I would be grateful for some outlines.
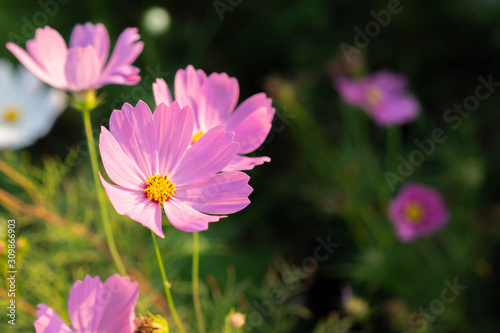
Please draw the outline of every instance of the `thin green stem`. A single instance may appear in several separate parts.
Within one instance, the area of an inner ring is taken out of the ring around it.
[[[193,232],[193,263],[192,267],[193,291],[193,300],[197,319],[199,331],[201,333],[205,333],[205,328],[201,306],[199,294],[199,236],[198,232]]]
[[[171,293],[170,288],[171,290],[171,285],[168,281],[161,256],[159,248],[157,243],[156,236],[152,230],[151,232],[152,236],[156,254],[164,286],[166,297],[175,322],[181,332],[182,333],[186,333],[186,332],[181,322],[176,310]]]
[[[401,146],[400,128],[398,126],[387,129],[387,140],[386,145],[387,143],[386,154],[386,168],[390,168],[392,164],[395,165],[397,160],[397,155],[400,154]]]
[[[91,163],[93,177],[98,198],[101,213],[101,217],[103,224],[106,237],[109,249],[117,269],[122,276],[126,276],[126,271],[122,261],[117,250],[112,231],[108,215],[106,198],[101,185],[98,174],[99,171],[97,155],[92,129],[90,115],[91,109],[89,108],[82,109],[85,131],[88,143],[88,146]]]

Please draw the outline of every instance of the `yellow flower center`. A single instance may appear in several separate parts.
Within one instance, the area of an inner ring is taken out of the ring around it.
[[[157,174],[152,176],[149,176],[146,182],[146,187],[143,191],[146,192],[148,198],[159,203],[163,203],[169,198],[175,196],[175,185],[168,177],[168,172],[165,176],[161,176]]]
[[[379,89],[375,88],[369,88],[369,89],[366,96],[367,101],[370,106],[375,106],[381,101],[383,97],[383,94]]]
[[[424,216],[424,211],[422,207],[419,203],[414,202],[410,202],[405,208],[404,212],[406,217],[411,223],[416,223],[414,224],[420,223]]]
[[[15,107],[7,107],[4,112],[3,115],[3,120],[7,123],[14,123],[18,122],[21,116],[21,111],[19,108]]]
[[[205,133],[202,131],[201,131],[197,132],[197,133],[193,135],[191,142],[191,144],[193,144],[201,138],[201,136]]]

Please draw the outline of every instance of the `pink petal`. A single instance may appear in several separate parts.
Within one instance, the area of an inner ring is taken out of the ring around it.
[[[35,59],[23,49],[17,45],[9,41],[6,46],[9,51],[29,70],[40,79],[46,83],[53,86],[57,88],[61,88],[61,89],[65,87],[65,83],[61,84],[53,80],[43,67],[39,64],[37,60]]]
[[[235,111],[228,120],[226,124],[227,128],[233,128],[242,122],[250,115],[258,109],[262,107],[269,108],[271,107],[272,101],[271,99],[267,97],[265,93],[258,93],[248,98],[244,101],[237,107]]]
[[[68,310],[73,329],[79,332],[96,332],[102,312],[102,283],[99,277],[90,277],[88,274],[83,281],[76,280],[70,291],[68,299]]]
[[[182,107],[189,105],[192,109],[195,115],[197,130],[201,129],[200,128],[198,110],[198,106],[202,87],[206,80],[206,73],[202,70],[195,70],[193,66],[189,65],[186,70],[180,69],[176,73],[174,81],[175,93],[175,99],[180,105]]]
[[[229,116],[233,111],[237,103],[239,95],[239,86],[237,81],[235,78],[231,78],[225,73],[220,74],[216,73],[212,73],[207,79],[201,90],[198,106],[198,117],[201,128],[207,130],[221,124],[224,124]]]
[[[164,175],[170,173],[175,169],[184,156],[192,138],[194,123],[194,116],[192,111],[188,105],[181,110],[177,102],[174,102],[168,107],[163,103],[158,106],[153,114],[153,118],[155,123],[159,150],[158,152],[159,162],[159,174]]]
[[[118,273],[107,279],[102,288],[101,299],[95,305],[100,307],[101,319],[95,332],[104,332],[131,333],[134,328],[133,320],[135,316],[135,308],[138,298],[139,290],[137,282],[131,282],[129,277],[121,277]]]
[[[367,83],[372,86],[374,86],[381,90],[385,92],[400,91],[406,88],[407,84],[407,78],[403,75],[385,70],[380,70],[367,77]]]
[[[188,149],[184,157],[177,168],[172,172],[171,177],[172,181],[178,186],[187,185],[201,181],[209,177],[222,170],[231,160],[235,156],[239,144],[232,142],[234,134],[231,132],[225,132],[225,126],[221,125],[212,129],[206,133]]]
[[[366,101],[366,94],[365,83],[360,79],[356,80],[343,77],[337,77],[334,81],[336,87],[342,99],[346,102],[355,106],[359,107],[364,108]]]
[[[236,155],[231,161],[222,171],[229,171],[246,170],[250,170],[254,168],[254,166],[261,165],[266,162],[270,162],[272,160],[268,157],[248,157],[240,155]]]
[[[163,79],[159,78],[158,78],[155,83],[154,82],[152,86],[153,88],[153,93],[156,105],[160,105],[161,103],[165,103],[168,107],[172,102],[172,98],[170,92],[166,83]]]
[[[240,143],[238,151],[239,154],[246,154],[251,152],[260,147],[267,137],[272,127],[272,120],[276,109],[264,106],[255,110],[238,123],[232,126],[228,125],[228,131],[233,131],[235,134],[234,141]]]
[[[375,122],[380,126],[384,127],[405,124],[414,120],[418,115],[420,111],[420,106],[418,101],[412,96],[404,96],[392,97],[393,96],[387,98],[379,105],[370,111],[370,114]]]
[[[110,120],[110,131],[122,148],[123,152],[132,158],[144,174],[149,176],[158,173],[158,163],[157,140],[155,130],[155,126],[151,112],[149,108],[143,101],[139,101],[135,108],[126,102],[123,106],[121,110],[114,110],[111,115]]]
[[[243,209],[250,203],[248,197],[253,190],[248,184],[250,177],[244,173],[240,172],[224,172],[215,175],[201,182],[186,186],[180,186],[175,189],[175,198],[198,211],[210,214],[227,214],[234,213]]]
[[[196,232],[208,229],[208,222],[216,222],[220,219],[227,216],[212,216],[201,213],[173,197],[164,203],[164,209],[168,219],[172,225],[178,229],[188,232]]]
[[[100,87],[95,84],[100,74],[100,66],[97,54],[93,46],[89,45],[84,47],[71,48],[68,52],[65,67],[65,72],[68,85],[68,90],[73,91],[81,91],[98,88]]]
[[[37,318],[34,323],[36,333],[73,333],[73,331],[57,314],[53,309],[44,304],[38,304],[39,310],[36,311]]]
[[[30,43],[31,47],[36,54],[31,54],[45,70],[52,82],[51,84],[57,87],[64,87],[66,80],[64,67],[66,62],[67,52],[68,52],[66,44],[63,38],[57,31],[47,26],[44,28],[38,28],[36,31],[35,37],[32,43]]]
[[[148,177],[140,170],[131,157],[124,153],[121,147],[111,133],[105,128],[101,126],[101,131],[99,145],[101,157],[105,170],[112,181],[121,186],[135,190],[143,190],[145,181]]]
[[[100,80],[100,84],[103,85],[111,83],[129,85],[135,85],[140,81],[139,70],[138,68],[131,65],[137,58],[143,50],[144,44],[140,39],[137,28],[126,28],[121,34],[118,39],[109,61],[102,73]]]
[[[85,25],[77,24],[74,28],[71,35],[69,44],[70,48],[83,47],[90,45],[95,49],[99,59],[100,65],[100,69],[104,66],[109,55],[110,44],[110,40],[109,35],[107,30],[103,24],[99,23],[94,25],[88,21]]]
[[[161,207],[158,203],[148,199],[144,191],[131,190],[113,185],[106,182],[100,174],[101,182],[110,200],[117,213],[121,215],[127,215],[133,220],[140,223],[151,230],[157,235],[162,238],[164,238],[162,227]]]

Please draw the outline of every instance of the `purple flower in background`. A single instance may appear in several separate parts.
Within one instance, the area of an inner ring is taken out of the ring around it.
[[[71,288],[68,299],[68,308],[69,316],[73,329],[68,326],[53,309],[44,304],[38,304],[37,319],[33,324],[37,333],[74,333],[78,332],[95,333],[107,333],[111,332],[122,333],[132,333],[134,329],[135,308],[138,298],[139,289],[137,282],[131,282],[129,277],[122,277],[117,273],[102,283],[99,277],[92,277],[87,275],[83,281],[77,280]]]
[[[395,227],[398,238],[403,242],[410,242],[421,236],[428,236],[440,229],[444,228],[449,221],[449,213],[447,209],[441,193],[434,189],[418,183],[411,182],[404,185],[400,190],[397,196],[389,203],[388,210],[389,218]]]
[[[121,33],[109,58],[110,40],[107,30],[103,24],[99,23],[95,25],[89,22],[84,25],[77,24],[72,32],[68,48],[62,36],[55,30],[47,26],[36,30],[35,39],[28,40],[26,44],[27,52],[16,44],[9,42],[6,46],[23,65],[39,78],[53,87],[72,92],[78,92],[96,89],[108,84],[134,85],[140,82],[139,69],[131,65],[142,51],[143,47],[137,28],[127,28]]]
[[[360,108],[366,111],[377,125],[384,127],[406,124],[414,120],[419,113],[420,109],[419,103],[414,96],[408,93],[406,89],[407,85],[407,81],[404,76],[388,71],[379,71],[365,77],[357,79],[348,78],[341,76],[334,79],[334,83],[343,100],[347,103]]]

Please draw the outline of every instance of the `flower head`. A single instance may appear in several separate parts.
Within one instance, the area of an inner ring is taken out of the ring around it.
[[[38,304],[37,318],[33,325],[37,333],[76,333],[80,332],[93,333],[106,333],[110,332],[123,333],[132,333],[134,329],[135,308],[138,298],[139,289],[137,282],[131,282],[129,277],[122,277],[117,273],[102,283],[99,277],[91,277],[87,275],[83,281],[78,280],[73,285],[70,291],[68,301],[68,310],[72,328],[67,325],[52,308],[44,304]]]
[[[334,83],[345,102],[360,108],[367,112],[377,125],[384,127],[406,124],[412,121],[418,116],[420,107],[418,101],[410,94],[406,90],[407,82],[405,77],[401,75],[387,71],[379,71],[368,76],[358,79],[352,79],[341,76],[334,79]]]
[[[140,80],[139,69],[131,65],[143,50],[143,42],[138,41],[140,37],[137,28],[127,28],[122,32],[108,61],[110,46],[110,40],[107,30],[103,24],[99,23],[95,25],[89,22],[84,25],[76,25],[71,34],[69,48],[60,34],[55,30],[47,26],[36,30],[35,38],[26,42],[26,51],[12,42],[7,43],[7,47],[25,67],[42,80],[51,86],[68,91],[77,92],[96,89],[108,84],[136,85]]]
[[[190,106],[194,112],[195,120],[192,136],[193,143],[209,130],[221,124],[225,125],[227,130],[235,133],[234,141],[239,143],[238,153],[226,167],[224,171],[237,170],[249,170],[256,166],[270,161],[270,157],[248,157],[244,155],[252,152],[262,145],[271,130],[275,109],[271,107],[272,101],[263,92],[252,96],[236,107],[239,95],[239,86],[237,80],[224,73],[213,73],[207,76],[203,70],[196,70],[190,65],[184,70],[177,70],[174,83],[175,93],[175,99],[181,107]],[[159,78],[153,85],[154,96],[157,105],[164,103],[168,105],[172,104],[172,97],[164,80]]]
[[[164,237],[162,229],[162,206],[172,226],[184,231],[193,232],[208,229],[208,222],[215,222],[224,216],[206,214],[229,214],[241,210],[250,203],[248,197],[252,190],[248,183],[249,178],[246,174],[236,171],[218,173],[236,156],[240,144],[233,142],[234,133],[226,132],[224,125],[213,127],[191,146],[192,135],[195,122],[193,112],[189,106],[180,109],[178,102],[174,102],[169,106],[163,103],[156,107],[153,115],[145,103],[141,101],[134,107],[126,103],[121,110],[114,110],[110,119],[110,131],[103,127],[101,132],[99,145],[103,163],[108,175],[118,186],[110,184],[101,177],[102,183],[111,202],[118,213],[127,216],[149,228],[159,236]]]
[[[449,221],[449,214],[441,194],[437,190],[430,188],[418,183],[411,182],[404,185],[395,198],[393,198],[388,207],[388,214],[391,221],[394,224],[398,238],[404,242],[410,242],[421,236],[430,235],[440,229],[444,228]]]
[[[62,92],[47,87],[27,70],[23,68],[15,70],[9,62],[4,60],[0,60],[0,149],[18,149],[30,145],[38,139],[48,133],[55,121],[58,115],[64,110],[66,103],[66,95]]]

